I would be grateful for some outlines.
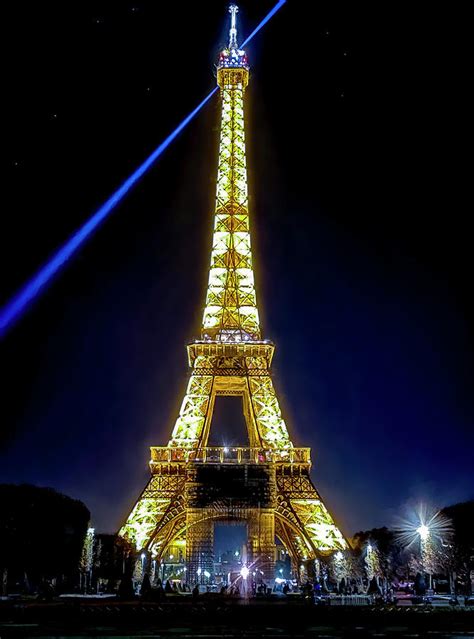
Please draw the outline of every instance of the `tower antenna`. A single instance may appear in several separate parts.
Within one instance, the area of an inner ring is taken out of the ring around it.
[[[231,15],[231,25],[229,33],[229,49],[238,49],[237,39],[236,16],[238,12],[238,6],[232,3],[229,8],[229,12]]]

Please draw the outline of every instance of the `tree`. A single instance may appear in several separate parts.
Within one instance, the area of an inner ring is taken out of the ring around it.
[[[356,533],[353,538],[353,545],[356,550],[365,555],[364,561],[367,578],[369,582],[375,577],[387,581],[391,581],[399,576],[400,570],[403,563],[402,558],[402,549],[396,538],[395,533],[386,527],[382,527]]]
[[[462,591],[469,595],[472,591],[472,579],[474,571],[474,537],[472,523],[474,520],[474,500],[463,502],[444,508],[441,512],[452,521],[453,528],[452,541],[448,557],[452,581],[456,579]]]
[[[90,515],[89,511],[81,501],[75,500],[49,488],[42,488],[30,485],[18,485],[0,484],[0,502],[2,506],[0,521],[0,571],[3,575],[4,590],[6,589],[7,575],[37,585],[41,580],[77,574],[81,553]]]
[[[81,591],[86,592],[91,586],[92,571],[94,566],[95,548],[95,541],[94,528],[89,527],[85,536],[83,544],[82,551],[79,563],[79,567],[81,580]]]
[[[383,577],[381,566],[381,557],[380,552],[378,548],[369,543],[367,546],[365,560],[364,560],[367,577],[370,583],[370,581],[375,578]]]
[[[124,578],[125,575],[131,575],[135,562],[134,558],[135,554],[131,545],[125,540],[119,537],[115,534],[102,534],[95,535],[96,542],[94,548],[94,574],[101,587],[106,587],[109,592],[114,591],[117,583]]]

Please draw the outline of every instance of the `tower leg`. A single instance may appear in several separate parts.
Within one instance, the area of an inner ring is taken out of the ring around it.
[[[194,509],[187,512],[186,558],[187,570],[187,580],[191,587],[197,583],[202,584],[209,583],[209,579],[205,575],[206,572],[213,576],[214,568],[214,553],[213,549],[214,541],[214,523],[211,517],[206,516],[206,511],[203,509]]]
[[[249,567],[251,572],[256,571],[257,573],[256,577],[260,576],[267,581],[272,581],[275,576],[275,523],[273,510],[267,509],[259,509],[253,511],[248,520]],[[263,571],[263,575],[259,572]]]

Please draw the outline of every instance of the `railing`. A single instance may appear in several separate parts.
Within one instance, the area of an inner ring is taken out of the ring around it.
[[[310,464],[310,448],[267,449],[243,447],[208,447],[193,449],[178,447],[151,447],[151,464],[162,463],[185,463],[192,462],[201,463],[236,464],[289,463]]]
[[[328,601],[330,605],[349,606],[365,606],[370,605],[374,603],[373,597],[371,595],[361,594],[355,594],[353,595],[329,595]]]

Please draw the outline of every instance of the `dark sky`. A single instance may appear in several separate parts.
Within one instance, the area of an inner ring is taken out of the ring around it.
[[[247,131],[251,215],[258,292],[265,337],[275,341],[274,380],[295,444],[313,447],[314,481],[346,533],[390,522],[408,501],[421,497],[439,506],[474,497],[473,442],[472,237],[466,217],[473,206],[461,196],[466,179],[463,100],[469,82],[460,70],[456,32],[463,16],[418,14],[408,5],[368,5],[290,0],[247,49],[253,69],[247,100]],[[148,445],[166,445],[182,397],[188,372],[185,344],[199,334],[209,260],[217,155],[218,101],[215,97],[81,251],[1,344],[0,481],[48,485],[86,502],[100,531],[116,531],[148,479]],[[9,43],[3,85],[2,152],[4,183],[0,241],[1,303],[17,289],[214,86],[213,65],[225,37],[226,2],[162,2],[13,3],[5,20]],[[274,3],[243,1],[239,24],[247,34]]]

